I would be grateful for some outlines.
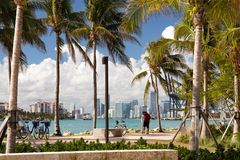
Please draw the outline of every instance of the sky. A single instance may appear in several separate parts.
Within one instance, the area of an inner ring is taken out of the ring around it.
[[[169,38],[173,37],[174,28],[173,27],[180,19],[180,17],[166,16],[158,16],[151,16],[146,23],[143,23],[142,28],[142,34],[137,37],[141,44],[141,45],[126,42],[126,54],[130,57],[133,67],[134,73],[131,73],[128,68],[120,64],[114,64],[109,61],[109,80],[110,105],[113,106],[115,102],[132,100],[134,99],[138,99],[140,104],[143,104],[143,93],[145,84],[144,80],[137,83],[133,86],[131,86],[131,81],[135,74],[147,68],[143,60],[146,46],[150,42],[158,39],[163,36]],[[24,72],[19,75],[19,83],[18,106],[27,110],[29,110],[29,105],[40,100],[45,101],[53,101],[55,96],[55,36],[54,33],[43,36],[42,38],[46,45],[47,53],[43,53],[28,45],[22,47],[27,56],[28,60],[28,67]],[[84,63],[78,51],[77,52],[77,61],[75,65],[72,60],[67,58],[60,64],[61,72],[60,101],[63,102],[65,107],[69,110],[73,109],[74,104],[78,107],[85,107],[85,111],[91,111],[93,102],[92,70]],[[2,51],[0,53],[0,101],[8,101],[8,81],[7,60]],[[98,73],[104,73],[104,67],[101,60],[102,56],[108,54],[103,48],[98,48],[97,59],[98,68],[97,69]],[[98,74],[98,96],[101,100],[104,104],[104,75]],[[83,8],[82,1],[76,1],[73,6],[75,11],[82,10]],[[65,54],[65,57],[67,57],[68,52],[66,44],[62,49]],[[164,100],[166,97],[162,90],[160,90],[160,99]],[[38,16],[42,17],[46,16],[41,12],[37,12]],[[92,57],[91,50],[88,56]],[[84,43],[80,43],[84,48]]]

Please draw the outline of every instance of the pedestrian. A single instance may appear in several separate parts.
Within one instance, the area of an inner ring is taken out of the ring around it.
[[[142,134],[145,133],[145,128],[147,128],[146,134],[149,134],[149,125],[151,117],[146,111],[143,111],[143,125]]]
[[[119,128],[119,121],[117,119],[116,122],[115,128]]]

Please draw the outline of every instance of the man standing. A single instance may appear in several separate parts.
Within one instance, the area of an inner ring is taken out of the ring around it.
[[[146,111],[143,111],[143,125],[142,134],[145,133],[145,128],[147,128],[147,130],[146,134],[149,134],[149,125],[151,117]]]

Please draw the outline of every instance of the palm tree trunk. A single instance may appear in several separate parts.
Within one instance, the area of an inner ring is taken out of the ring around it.
[[[16,6],[17,4],[16,16],[16,20],[14,36],[13,47],[13,59],[11,64],[12,66],[10,88],[9,99],[9,103],[8,114],[10,117],[8,125],[7,134],[6,154],[7,153],[14,153],[15,151],[16,137],[16,127],[17,119],[16,115],[17,105],[18,85],[18,77],[19,65],[19,61],[21,45],[22,30],[23,20],[23,15],[24,5],[23,0],[15,0]]]
[[[55,105],[54,114],[55,130],[54,135],[57,136],[61,136],[61,134],[59,122],[59,95],[60,79],[60,39],[59,41],[60,37],[60,32],[57,31],[56,34],[56,45],[57,49],[56,54],[56,84],[55,88],[56,86],[55,94],[56,98],[55,96]]]
[[[155,85],[156,83],[155,89],[156,97],[155,95],[156,102],[156,106],[157,114],[158,124],[159,132],[163,132],[161,125],[161,115],[159,114],[161,114],[159,106],[159,99],[158,84],[158,80],[156,76],[155,77]]]
[[[10,86],[11,76],[11,65],[12,53],[9,49],[8,52],[8,72],[9,80],[9,84]]]
[[[208,69],[205,65],[204,67],[203,78],[203,89],[204,93],[203,100],[203,110],[207,116],[206,117],[208,122],[208,106],[207,97],[206,92],[207,94],[207,83]],[[203,121],[203,123],[201,133],[201,138],[210,138],[210,134],[207,128],[207,125],[205,121]]]
[[[94,99],[93,114],[93,129],[97,128],[96,127],[97,121],[96,123],[97,119],[97,79],[96,75],[97,77],[96,66],[97,68],[96,64],[97,66],[96,61],[96,42],[97,41],[93,40],[93,47],[94,51],[93,58],[93,81],[94,85],[93,83],[94,87]]]
[[[194,15],[195,35],[194,54],[193,73],[193,82],[192,97],[192,101],[191,112],[192,116],[190,130],[189,149],[193,151],[198,151],[199,147],[199,120],[200,100],[200,68],[201,64],[202,44],[202,24],[203,8],[200,8]]]
[[[234,97],[235,101],[234,106],[234,110],[235,114],[239,115],[239,92],[238,83],[239,85],[238,81],[239,83],[238,78],[238,74],[235,74],[234,77]],[[240,120],[238,116],[237,116],[237,118],[235,115],[234,121],[233,131],[232,142],[237,142],[238,140],[237,135],[240,131]]]

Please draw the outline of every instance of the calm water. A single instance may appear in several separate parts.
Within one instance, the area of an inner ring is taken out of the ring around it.
[[[63,132],[68,130],[74,133],[79,133],[85,131],[91,131],[92,129],[92,120],[84,120],[78,119],[76,120],[60,120],[60,125],[62,133]],[[126,124],[128,128],[139,129],[140,129],[141,125],[141,120],[139,119],[124,119],[125,123]],[[179,120],[162,120],[162,127],[165,128],[176,128],[180,125],[181,121]],[[98,119],[97,122],[97,128],[104,128],[105,126],[105,120],[103,119]],[[158,128],[157,127],[157,120],[151,120],[150,125],[150,129]],[[109,127],[112,128],[115,126],[116,119],[109,119]],[[54,128],[54,123],[52,120],[50,128],[50,132],[52,133]],[[190,121],[187,121],[187,125],[188,125]],[[119,121],[120,123],[120,120]]]
[[[84,120],[78,119],[76,120],[60,120],[60,126],[62,133],[65,131],[70,131],[77,134],[78,133],[86,131],[91,131],[92,129],[92,120]],[[174,128],[178,128],[181,122],[181,120],[161,120],[162,128],[167,129]],[[125,123],[127,126],[127,128],[140,129],[141,127],[141,120],[139,119],[124,119]],[[97,128],[104,128],[105,126],[105,120],[103,119],[98,119],[97,122]],[[109,120],[109,127],[112,128],[115,126],[117,120],[120,122],[122,121],[118,119],[110,119]],[[156,120],[151,120],[150,125],[150,129],[154,129],[157,128],[157,120],[155,119]],[[50,129],[50,133],[53,133],[54,129],[54,121],[51,121]],[[186,123],[187,126],[189,126],[190,122],[190,120],[187,120]],[[214,124],[213,120],[209,120],[210,125],[211,124]],[[31,122],[29,123],[30,129],[32,128],[32,124]],[[2,122],[3,121],[0,121],[0,126]],[[216,123],[219,123],[219,120],[217,120],[218,122]],[[22,125],[21,122],[20,125]]]

